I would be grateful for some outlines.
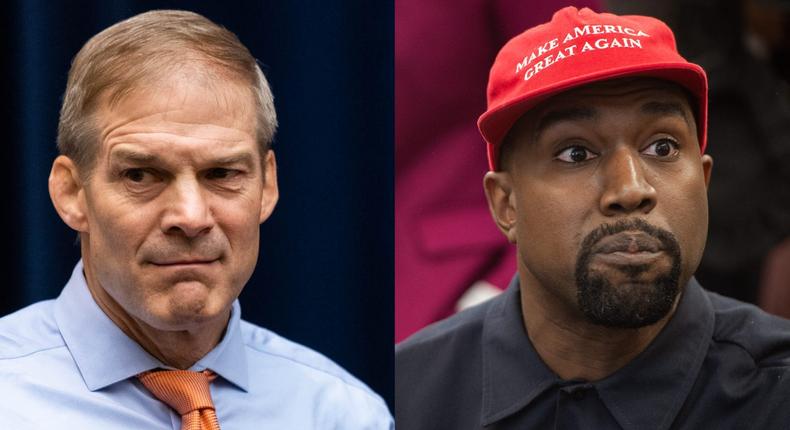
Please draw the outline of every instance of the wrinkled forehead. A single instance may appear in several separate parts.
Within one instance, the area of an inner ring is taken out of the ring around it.
[[[168,155],[169,148],[191,148],[203,152],[217,153],[229,148],[241,146],[248,147],[255,155],[261,155],[255,139],[255,105],[251,93],[231,81],[219,80],[215,81],[184,71],[135,88],[122,97],[115,100],[103,100],[97,113],[97,123],[99,127],[100,157],[109,156],[112,148],[120,144],[134,144],[138,153],[143,149]]]
[[[524,115],[533,118],[539,118],[549,112],[559,109],[578,107],[593,109],[606,106],[629,106],[638,107],[647,103],[655,102],[673,104],[681,108],[684,113],[690,116],[690,120],[694,120],[693,97],[686,89],[675,83],[655,78],[637,77],[628,77],[597,82],[581,86],[556,95],[542,102]]]
[[[255,108],[255,99],[249,88],[232,80],[214,79],[209,75],[197,70],[181,69],[174,73],[158,77],[146,82],[140,82],[122,94],[108,93],[102,96],[97,110],[99,126],[105,133],[108,126],[126,121],[134,121],[155,116],[189,125],[220,120],[225,125],[253,133],[256,125]]]
[[[164,93],[170,94],[169,103],[175,105],[187,102],[196,103],[195,97],[189,97],[196,93],[211,96],[204,102],[209,102],[208,109],[213,105],[217,105],[222,108],[239,110],[240,113],[253,111],[255,107],[254,90],[250,84],[235,76],[225,72],[218,67],[196,58],[189,61],[182,61],[178,64],[167,65],[156,71],[131,78],[123,85],[117,85],[109,88],[102,93],[100,99],[100,106],[113,110],[122,102],[130,98],[142,99],[147,98],[155,98]]]
[[[594,119],[593,115],[603,108],[612,107],[624,109],[650,109],[657,113],[675,114],[684,118],[696,133],[696,116],[693,108],[694,102],[693,97],[685,88],[672,82],[654,78],[640,77],[629,77],[602,81],[581,86],[553,96],[543,101],[525,113],[513,126],[504,140],[505,144],[528,129],[533,130],[556,119],[572,120],[577,119]]]
[[[697,129],[693,95],[683,87],[672,82],[654,78],[642,77],[629,77],[601,81],[581,86],[550,97],[523,114],[510,130],[503,141],[499,162],[504,166],[505,159],[509,158],[515,146],[514,141],[523,142],[535,137],[541,129],[560,121],[579,120],[594,121],[602,109],[613,108],[624,110],[645,111],[658,115],[673,115],[683,118],[695,136]]]

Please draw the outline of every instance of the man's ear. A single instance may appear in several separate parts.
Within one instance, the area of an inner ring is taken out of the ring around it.
[[[516,221],[515,200],[513,192],[512,181],[511,175],[507,172],[502,171],[498,172],[489,171],[484,177],[484,188],[490,211],[495,222],[498,227],[511,243],[516,243]]]
[[[261,201],[261,206],[259,222],[262,223],[270,216],[274,209],[278,200],[279,196],[277,181],[277,166],[274,151],[268,150],[265,156],[263,164],[263,183]]]
[[[81,181],[77,167],[71,159],[65,156],[61,155],[54,160],[48,182],[50,196],[54,206],[59,215],[66,224],[71,228],[79,232],[88,232],[88,220],[86,214],[85,194],[84,185]]]
[[[704,154],[701,158],[703,172],[705,184],[708,189],[711,176],[713,165],[713,159],[709,154]]]

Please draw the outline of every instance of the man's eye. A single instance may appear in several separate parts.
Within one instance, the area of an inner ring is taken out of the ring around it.
[[[677,142],[668,138],[661,138],[652,143],[646,148],[643,151],[644,154],[656,157],[664,158],[676,156],[679,152],[679,146]]]
[[[555,155],[555,158],[561,161],[569,163],[578,163],[590,160],[597,157],[597,155],[588,149],[582,146],[575,145],[570,147],[566,148]]]
[[[208,171],[206,175],[207,179],[229,179],[235,177],[239,172],[238,170],[223,168],[213,168]]]
[[[143,169],[139,168],[134,168],[123,171],[123,177],[128,180],[137,183],[142,183],[153,179],[153,175],[149,172]]]

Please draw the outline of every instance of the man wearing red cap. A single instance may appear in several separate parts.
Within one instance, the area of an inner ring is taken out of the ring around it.
[[[706,154],[707,82],[704,70],[679,56],[672,32],[662,22],[649,17],[602,14],[570,7],[557,11],[551,22],[527,30],[504,45],[490,72],[487,110],[477,123],[487,144],[490,169],[483,182],[494,222],[518,251],[518,273],[503,295],[431,326],[396,346],[396,421],[399,429],[549,428],[636,429],[717,428],[786,428],[790,413],[790,322],[767,315],[753,306],[707,292],[693,278],[707,238],[707,187],[713,162]]]

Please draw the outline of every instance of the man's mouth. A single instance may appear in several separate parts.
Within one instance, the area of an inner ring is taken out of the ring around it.
[[[604,254],[620,252],[623,253],[640,253],[644,252],[655,253],[663,250],[663,245],[659,240],[646,233],[639,231],[627,231],[604,237],[593,246],[592,252]]]
[[[646,252],[622,252],[602,253],[594,255],[594,260],[600,262],[607,264],[619,266],[638,265],[646,265],[651,264],[658,259],[664,256],[663,251],[655,252]]]
[[[666,255],[664,251],[662,243],[657,239],[646,233],[639,231],[627,231],[602,238],[592,249],[592,254],[594,259],[600,262],[621,266],[624,265],[640,265],[651,264],[656,260]]]
[[[166,267],[172,267],[195,266],[203,266],[211,264],[218,261],[218,258],[185,258],[183,259],[175,259],[159,260],[151,261],[150,263],[155,266]]]

